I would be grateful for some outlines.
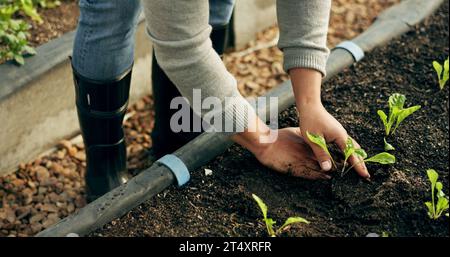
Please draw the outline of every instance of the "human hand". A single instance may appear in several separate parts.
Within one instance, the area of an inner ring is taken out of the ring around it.
[[[321,103],[316,104],[311,104],[302,106],[299,109],[300,128],[307,143],[311,148],[323,171],[330,171],[332,168],[331,156],[325,151],[317,145],[310,141],[306,136],[306,131],[319,135],[325,138],[327,143],[335,143],[343,152],[346,146],[346,142],[349,136],[343,126],[330,114],[326,110]],[[355,171],[361,176],[368,179],[370,176],[362,159],[355,155],[349,156],[350,165],[354,165]],[[353,139],[356,148],[360,148],[359,144]]]
[[[312,180],[323,179],[330,179],[331,177],[327,174],[321,171],[316,159],[311,149],[302,137],[299,128],[286,128],[277,130],[278,136],[277,138],[273,143],[267,144],[262,148],[264,150],[254,153],[257,159],[264,165],[278,172],[294,176]]]

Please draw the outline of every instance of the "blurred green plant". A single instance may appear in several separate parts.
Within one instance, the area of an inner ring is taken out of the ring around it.
[[[433,66],[436,72],[438,77],[439,85],[440,89],[443,90],[447,81],[448,81],[449,77],[449,58],[447,58],[444,62],[444,64],[442,65],[438,62],[437,61],[433,61]]]
[[[299,217],[289,217],[284,223],[281,227],[276,230],[274,230],[273,226],[277,223],[272,219],[267,217],[267,213],[268,209],[266,204],[257,195],[253,194],[252,195],[253,198],[257,203],[262,212],[264,221],[265,222],[268,233],[271,237],[275,237],[281,233],[282,233],[285,228],[293,224],[298,223],[303,223],[310,224],[308,223],[310,222],[303,218]]]
[[[433,169],[427,169],[427,175],[431,185],[431,202],[424,202],[428,210],[428,214],[430,218],[436,220],[441,216],[443,212],[449,209],[449,200],[442,191],[443,187],[443,183],[437,181],[439,176],[437,172]],[[448,211],[445,215],[448,217],[449,216]]]
[[[36,52],[34,48],[30,46],[28,40],[29,34],[28,32],[31,26],[25,21],[23,20],[23,16],[27,16],[38,23],[42,23],[43,21],[36,8],[38,5],[43,8],[52,8],[60,5],[60,1],[56,0],[0,0],[0,63],[5,61],[12,60],[23,66],[24,60],[23,56],[27,54],[35,54]]]

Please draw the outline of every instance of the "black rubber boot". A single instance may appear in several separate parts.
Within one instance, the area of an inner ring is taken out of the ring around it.
[[[87,202],[93,201],[104,194],[127,181],[126,150],[125,140],[122,125],[123,119],[127,108],[131,78],[131,69],[122,76],[114,80],[108,81],[97,81],[88,79],[81,76],[74,70],[74,81],[76,92],[76,103],[80,127],[85,145],[86,159],[86,174]]]
[[[156,159],[161,157],[166,154],[173,152],[193,139],[203,132],[188,132],[176,133],[171,130],[170,125],[170,120],[173,114],[179,110],[174,109],[170,109],[170,104],[172,99],[181,95],[177,88],[170,80],[159,65],[153,52],[152,69],[152,89],[154,101],[155,117],[154,127],[151,135],[153,144],[151,151]],[[223,55],[228,38],[228,25],[213,28],[212,32],[210,36],[214,50],[220,55]],[[191,108],[190,118],[196,115]]]

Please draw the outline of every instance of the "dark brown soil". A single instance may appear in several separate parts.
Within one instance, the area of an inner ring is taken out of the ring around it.
[[[449,236],[449,221],[445,216],[435,222],[428,218],[424,204],[431,197],[425,169],[432,168],[437,170],[444,185],[444,191],[448,193],[449,108],[448,86],[444,91],[439,90],[431,62],[436,59],[441,61],[448,56],[448,2],[433,17],[387,46],[373,51],[363,60],[327,83],[324,88],[323,101],[330,112],[335,115],[370,154],[383,151],[383,129],[375,111],[386,108],[388,96],[395,92],[404,93],[408,97],[407,105],[421,104],[423,109],[407,119],[394,136],[388,139],[397,148],[395,152],[398,162],[392,166],[369,165],[373,182],[364,182],[352,172],[342,178],[337,176],[330,181],[309,181],[280,175],[262,166],[248,151],[235,146],[206,166],[192,173],[192,179],[186,187],[179,189],[172,187],[120,218],[106,225],[91,235],[98,236],[265,236],[266,232],[257,206],[251,197],[252,192],[258,195],[269,205],[269,215],[279,223],[290,216],[301,216],[307,218],[312,224],[291,227],[284,235],[291,236],[364,236],[371,232],[379,233],[386,232],[391,236]],[[297,126],[296,110],[292,108],[281,114],[281,125],[286,126]],[[204,168],[213,169],[213,175],[205,177]]]

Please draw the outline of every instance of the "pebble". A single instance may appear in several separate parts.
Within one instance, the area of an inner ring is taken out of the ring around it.
[[[50,174],[46,167],[38,166],[34,169],[36,169],[36,173],[37,179],[39,182],[42,182],[50,177]]]
[[[204,170],[205,172],[205,176],[209,176],[212,175],[213,171],[210,169],[206,169]]]

